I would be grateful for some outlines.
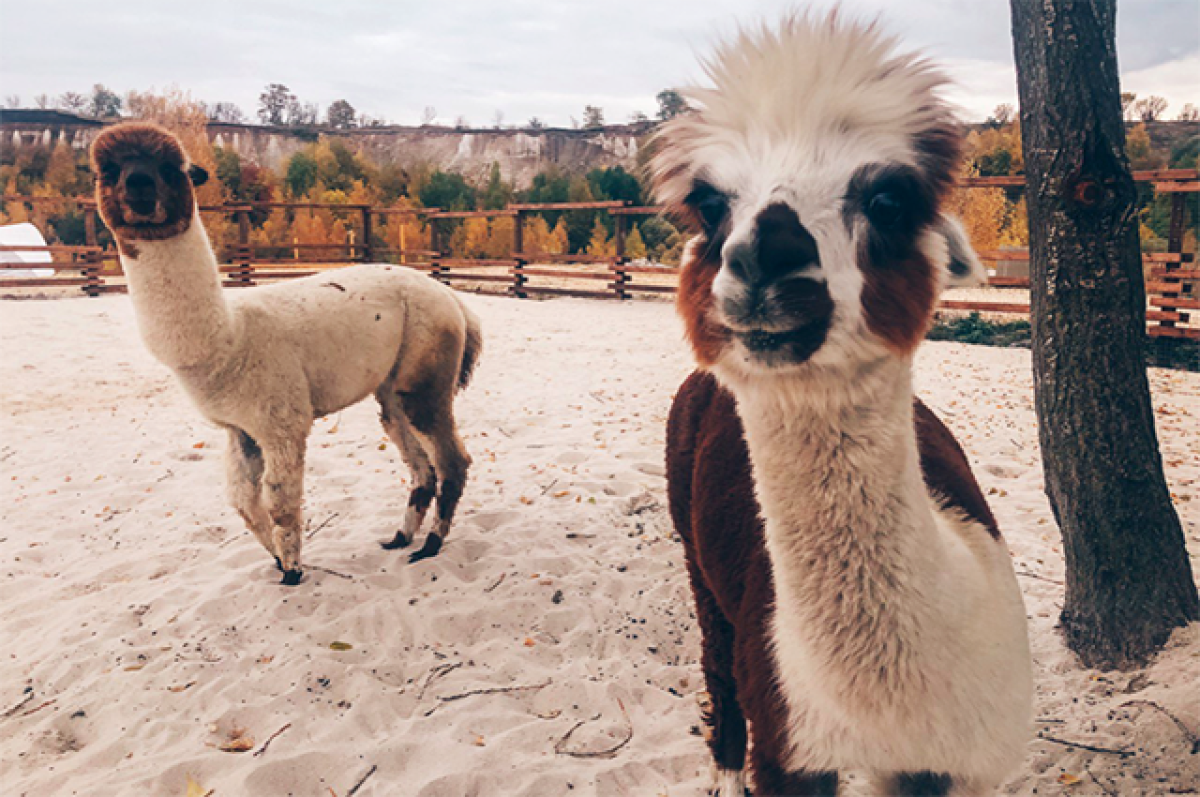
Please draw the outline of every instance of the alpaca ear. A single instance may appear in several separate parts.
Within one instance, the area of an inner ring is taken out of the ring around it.
[[[193,185],[198,187],[204,185],[209,178],[208,172],[200,166],[192,165],[188,169],[188,175]]]

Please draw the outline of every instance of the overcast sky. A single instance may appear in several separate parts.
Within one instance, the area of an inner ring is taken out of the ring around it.
[[[442,124],[463,116],[474,126],[490,126],[501,111],[506,124],[520,124],[535,116],[552,125],[569,125],[588,104],[602,107],[608,122],[625,122],[635,110],[653,116],[657,91],[699,78],[696,55],[739,22],[773,18],[798,3],[772,0],[590,0],[584,3],[565,0],[213,0],[186,3],[155,0],[0,0],[0,99],[17,95],[27,107],[36,95],[89,90],[99,82],[119,92],[176,86],[207,102],[232,101],[253,118],[262,87],[275,81],[286,85],[304,101],[320,103],[322,111],[335,99],[346,98],[358,111],[404,124],[419,123],[424,107],[433,106]],[[951,96],[972,120],[982,120],[998,103],[1016,101],[1007,0],[843,0],[842,6],[860,16],[878,16],[911,47],[924,49],[945,63],[957,85]],[[1200,2],[1196,0],[1118,0],[1118,45],[1123,90],[1169,98],[1168,119],[1186,102],[1200,104]]]

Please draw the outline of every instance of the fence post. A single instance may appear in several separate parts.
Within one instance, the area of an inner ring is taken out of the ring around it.
[[[365,205],[361,207],[362,217],[363,240],[362,253],[362,262],[366,263],[373,262],[372,233],[372,222],[371,209],[369,205]]]
[[[91,249],[84,254],[84,264],[83,273],[87,281],[82,290],[90,297],[98,297],[101,293],[101,287],[103,283],[100,274],[100,269],[102,265],[102,252],[98,249]]]
[[[515,262],[512,268],[513,283],[510,289],[515,298],[528,298],[524,288],[527,279],[524,273],[524,266],[526,262],[524,255],[524,225],[526,214],[524,210],[518,210],[514,222],[514,251],[513,255]]]
[[[1179,254],[1182,261],[1182,243],[1186,205],[1186,194],[1176,192],[1171,195],[1171,207],[1169,227],[1167,252],[1171,254]],[[1172,280],[1169,273],[1164,274],[1161,278],[1154,276],[1152,271],[1151,281],[1162,282],[1178,289],[1174,291],[1169,290],[1161,292],[1164,298],[1179,298],[1183,285]],[[1167,262],[1162,264],[1164,272],[1170,272],[1182,268],[1182,263]],[[1176,327],[1175,321],[1170,319],[1163,319],[1158,322],[1159,327]],[[1162,344],[1163,347],[1174,345],[1174,341]],[[1172,312],[1180,312],[1179,308],[1172,308]]]
[[[626,262],[625,252],[627,216],[623,214],[611,214],[615,224],[615,260],[611,266],[614,277],[613,287],[618,299],[623,300],[629,298],[629,292],[625,289],[629,276],[628,272],[623,268]]]
[[[85,227],[86,245],[94,247],[98,245],[96,222],[97,209],[93,206],[88,206],[84,208]]]
[[[237,210],[238,223],[238,241],[237,256],[239,268],[237,282],[248,287],[254,284],[253,277],[252,253],[250,243],[250,212],[249,208],[244,207]]]

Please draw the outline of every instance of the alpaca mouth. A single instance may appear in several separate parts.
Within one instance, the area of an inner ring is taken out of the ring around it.
[[[736,336],[749,351],[756,353],[770,353],[775,352],[788,345],[809,343],[815,338],[824,338],[822,325],[818,319],[789,330],[779,331],[769,331],[762,329],[754,329],[735,332]]]
[[[156,200],[125,200],[125,221],[130,224],[137,225],[147,225],[161,223],[161,210]]]

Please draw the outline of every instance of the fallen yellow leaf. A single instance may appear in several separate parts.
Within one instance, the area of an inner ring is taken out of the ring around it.
[[[1062,773],[1057,779],[1062,785],[1073,786],[1082,783],[1082,778],[1070,773]]]
[[[329,646],[331,650],[338,651],[345,651],[350,650],[354,647],[349,643],[338,641],[333,641]]]
[[[188,774],[186,783],[187,789],[184,797],[208,797],[213,794],[215,790],[206,790]]]

